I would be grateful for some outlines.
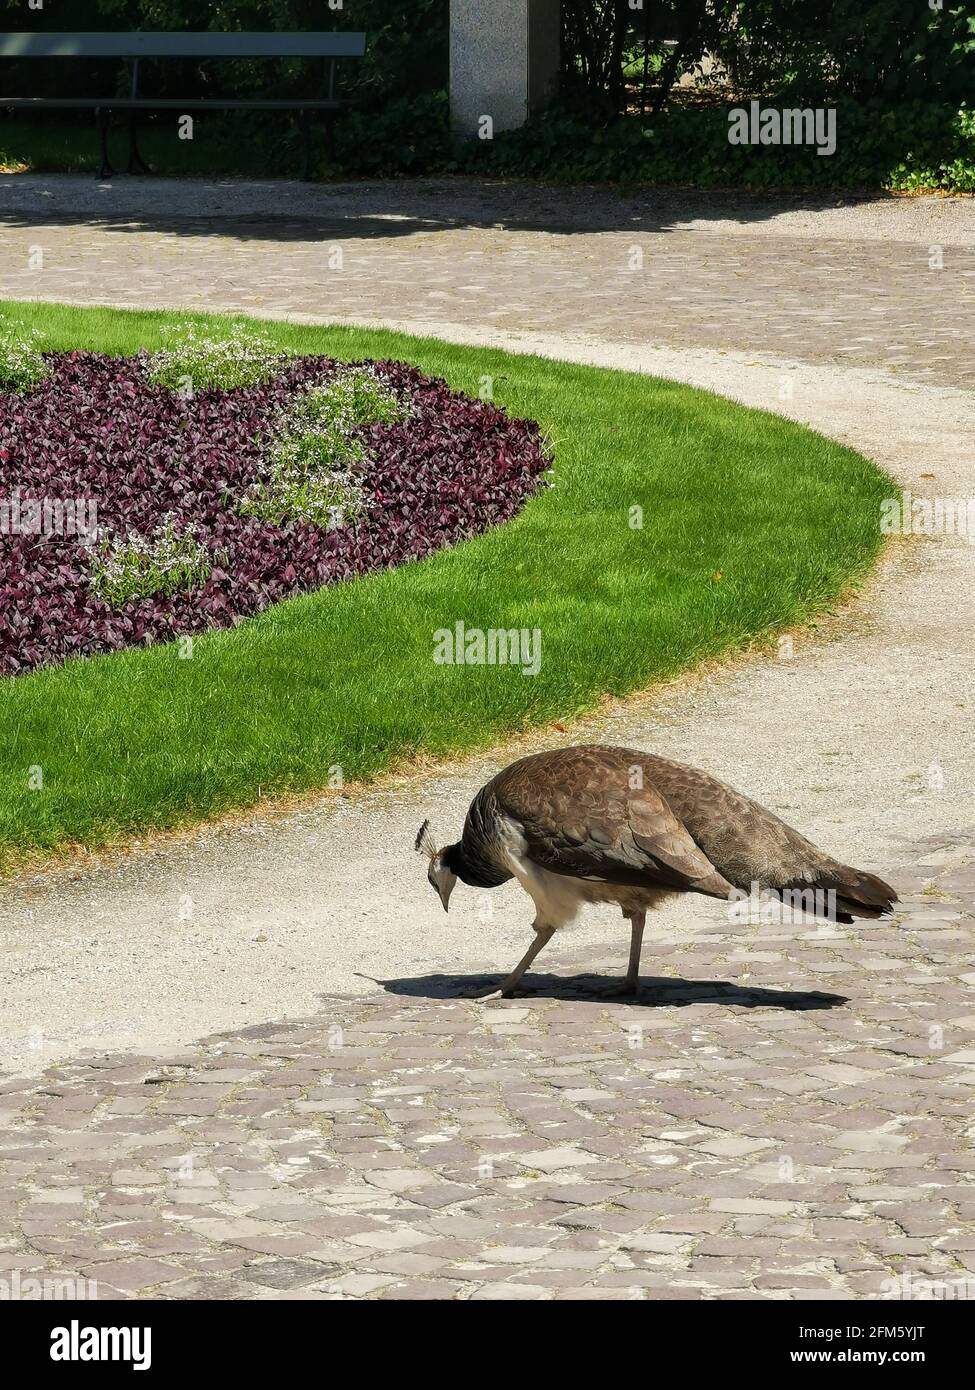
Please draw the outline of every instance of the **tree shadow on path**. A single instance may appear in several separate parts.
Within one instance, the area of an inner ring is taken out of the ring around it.
[[[115,233],[164,233],[177,236],[289,242],[395,240],[452,231],[535,232],[561,236],[613,232],[645,236],[687,231],[687,220],[706,223],[729,221],[740,226],[774,221],[777,216],[894,200],[884,193],[772,192],[655,187],[625,192],[611,186],[587,185],[554,186],[525,181],[475,178],[380,180],[315,184],[198,178],[149,180],[121,178],[101,187],[81,176],[30,174],[0,187],[0,224],[8,229],[85,224]]]

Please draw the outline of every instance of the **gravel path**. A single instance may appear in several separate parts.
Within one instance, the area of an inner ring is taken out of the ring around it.
[[[631,194],[608,193],[602,186],[579,185],[570,190],[518,181],[465,179],[369,180],[321,185],[301,182],[120,177],[102,184],[84,176],[48,174],[0,178],[0,212],[29,223],[56,217],[72,222],[125,218],[132,228],[157,229],[171,218],[342,220],[368,225],[368,220],[417,224],[432,230],[463,226],[551,231],[640,229],[645,231],[700,230],[732,235],[769,234],[837,240],[897,242],[972,247],[975,198],[787,194],[647,188]]]
[[[5,1268],[72,1269],[122,1292],[166,1288],[169,1296],[610,1297],[666,1294],[675,1276],[683,1296],[861,1296],[898,1270],[919,1278],[959,1277],[971,1268],[959,1078],[971,1064],[971,873],[974,548],[958,536],[895,542],[867,600],[779,659],[742,659],[524,745],[591,738],[637,744],[703,765],[763,800],[844,859],[891,873],[913,897],[902,928],[863,925],[837,941],[730,927],[721,907],[691,900],[654,914],[643,959],[660,1010],[603,1005],[595,983],[559,984],[566,970],[623,969],[623,924],[603,911],[553,947],[525,1005],[475,1006],[450,997],[470,973],[509,967],[526,944],[528,904],[510,885],[485,900],[459,890],[445,918],[410,848],[425,815],[444,838],[457,832],[471,794],[511,749],[369,791],[198,833],[80,873],[37,876],[8,887],[0,907],[4,1001],[0,1065],[27,1075],[88,1050],[45,1083],[11,1082],[0,1104],[22,1133],[6,1138],[0,1162],[18,1182]],[[784,201],[654,197],[639,231],[648,249],[641,280],[620,278],[628,204],[591,191],[461,189],[454,204],[435,186],[384,187],[382,214],[373,185],[328,191],[327,225],[308,206],[326,190],[274,191],[295,230],[267,218],[259,185],[218,191],[133,183],[111,189],[104,226],[64,216],[102,194],[92,183],[17,180],[6,203],[5,293],[82,302],[202,304],[304,319],[344,318],[670,376],[799,419],[871,455],[917,496],[973,496],[970,336],[975,206],[970,200],[899,200],[802,210]],[[323,242],[340,239],[351,271],[339,288],[312,275]],[[42,281],[25,279],[15,236],[47,247]],[[464,310],[466,256],[495,257]],[[367,217],[414,220],[391,237],[360,221]],[[187,1150],[195,1156],[176,1191],[165,1187]],[[632,1019],[651,1030],[635,1050],[624,1042]],[[416,203],[428,198],[433,231],[416,226]],[[747,982],[748,995],[709,988],[713,980]],[[927,248],[945,246],[944,271],[929,270]],[[826,988],[843,999],[801,1001]]]

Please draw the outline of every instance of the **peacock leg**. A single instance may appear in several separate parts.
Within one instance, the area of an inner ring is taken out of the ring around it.
[[[536,928],[535,940],[508,976],[498,987],[477,993],[474,997],[485,1001],[496,998],[510,996],[533,961],[555,933],[555,928]]]
[[[620,995],[636,994],[639,986],[639,972],[646,915],[645,911],[628,913],[631,926],[631,937],[628,968],[624,981],[610,992]]]

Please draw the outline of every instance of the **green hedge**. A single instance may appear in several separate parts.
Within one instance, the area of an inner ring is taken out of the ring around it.
[[[728,106],[672,109],[655,118],[628,116],[599,125],[566,110],[552,110],[492,140],[455,147],[449,139],[446,98],[442,95],[389,104],[382,112],[352,113],[341,122],[337,153],[342,172],[372,175],[459,173],[490,174],[569,182],[595,181],[773,188],[887,188],[898,191],[930,189],[975,193],[975,109],[913,102],[903,103],[893,109],[880,102],[836,102],[836,152],[826,157],[810,146],[734,145],[729,142]],[[795,108],[810,104],[793,97],[785,105]]]
[[[554,111],[464,153],[459,165],[466,170],[555,180],[664,183],[765,188],[887,188],[899,191],[934,189],[956,192],[975,192],[975,110],[912,102],[890,109],[878,102],[860,104],[836,102],[836,150],[831,156],[819,155],[814,146],[734,145],[728,141],[728,107],[673,109],[652,121],[632,115],[595,129],[581,117]],[[792,99],[785,105],[802,107],[805,103]]]

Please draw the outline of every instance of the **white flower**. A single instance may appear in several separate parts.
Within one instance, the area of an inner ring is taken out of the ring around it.
[[[157,384],[181,390],[190,382],[192,389],[232,389],[272,380],[284,370],[289,357],[268,336],[257,329],[235,325],[225,338],[210,337],[195,324],[187,321],[176,325],[170,330],[169,337],[172,345],[151,355],[148,364],[148,377]]]
[[[0,317],[0,389],[23,390],[33,386],[47,374],[47,366],[38,348],[43,336],[39,331],[12,323],[4,317]]]
[[[124,537],[103,535],[94,550],[92,565],[92,587],[98,595],[117,608],[132,599],[147,597],[159,593],[172,593],[205,583],[212,569],[212,557],[196,535],[196,528],[191,524],[179,532],[174,515],[168,514],[149,537],[131,530]]]
[[[408,418],[411,409],[370,367],[353,367],[340,370],[325,386],[308,386],[276,419],[269,436],[263,476],[241,507],[242,512],[280,524],[293,519],[334,529],[353,520],[364,512],[368,502],[361,471],[369,456],[358,431],[366,424],[395,422]]]

